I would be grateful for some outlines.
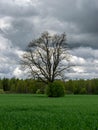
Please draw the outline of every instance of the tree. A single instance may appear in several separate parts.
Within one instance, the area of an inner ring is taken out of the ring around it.
[[[29,43],[27,48],[23,55],[22,60],[22,62],[21,62],[24,68],[30,72],[31,76],[36,79],[41,79],[39,80],[43,81],[47,83],[50,82],[54,82],[55,79],[59,79],[63,78],[63,80],[66,76],[65,75],[65,71],[66,71],[71,67],[70,60],[70,56],[68,50],[68,46],[66,42],[66,37],[65,33],[64,33],[60,35],[54,34],[56,35],[51,35],[47,32],[43,32],[40,37],[34,40],[33,40]]]
[[[4,92],[5,91],[9,91],[10,90],[9,81],[7,78],[4,78],[2,82]]]

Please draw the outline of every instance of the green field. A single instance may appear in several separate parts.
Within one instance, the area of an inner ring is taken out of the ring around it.
[[[39,95],[21,94],[3,94],[1,95],[0,96],[0,130],[98,130],[98,96],[96,95],[66,95],[65,97],[59,98],[49,98],[44,95]]]

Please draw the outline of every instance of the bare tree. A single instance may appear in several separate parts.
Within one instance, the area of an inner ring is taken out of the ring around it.
[[[38,39],[34,40],[31,41],[33,42],[30,42],[25,53],[23,55],[22,61],[22,65],[29,71],[33,78],[37,78],[47,83],[48,82],[52,82],[56,79],[66,78],[65,77],[65,71],[67,71],[70,67],[70,56],[68,52],[68,47],[66,41],[66,37],[65,33],[64,33],[60,35],[53,35],[51,36],[48,32],[44,32]]]

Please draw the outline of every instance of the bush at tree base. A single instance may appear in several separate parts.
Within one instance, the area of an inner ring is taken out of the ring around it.
[[[64,91],[64,86],[62,82],[60,81],[54,81],[53,83],[49,83],[46,90],[46,93],[48,97],[60,97],[64,96],[65,92]]]

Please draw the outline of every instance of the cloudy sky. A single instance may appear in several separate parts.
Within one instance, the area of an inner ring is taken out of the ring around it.
[[[71,49],[70,53],[72,54],[72,63],[74,63],[77,65],[72,69],[74,70],[66,75],[70,77],[71,78],[98,78],[98,0],[58,0],[60,1],[54,0],[0,0],[0,78],[5,77],[11,78],[12,77],[16,77],[20,78],[24,77],[19,64],[20,58],[24,50],[30,41],[34,38],[38,36],[43,32],[45,31],[49,31],[51,33],[61,33],[66,32],[67,36],[67,41]]]

